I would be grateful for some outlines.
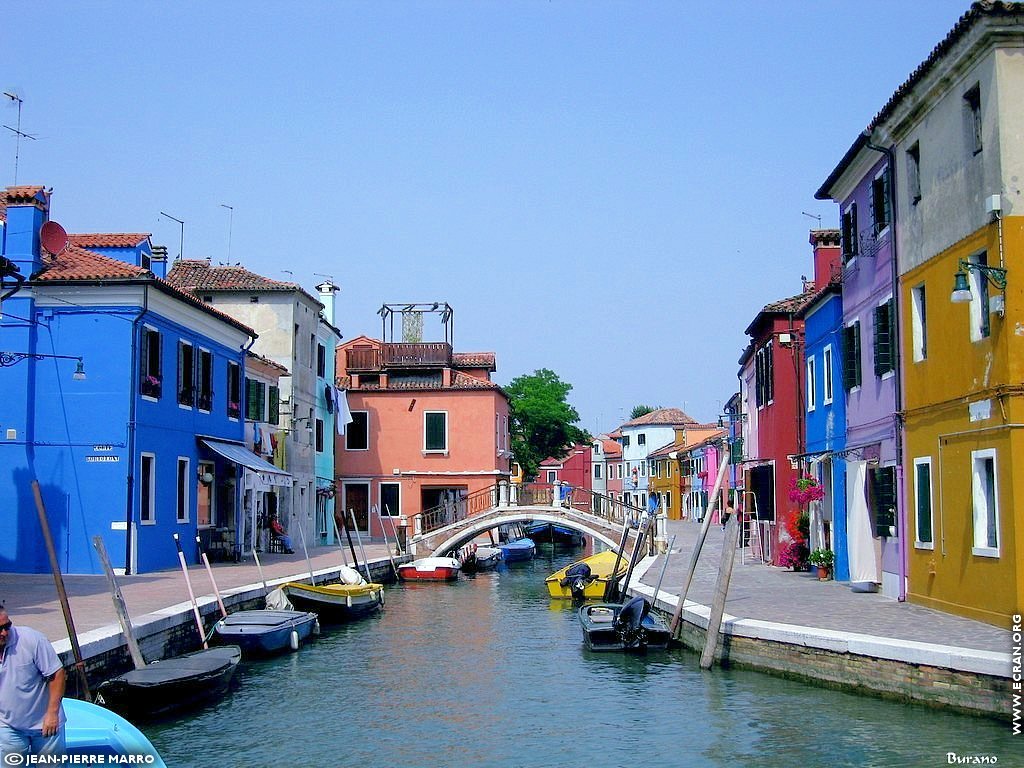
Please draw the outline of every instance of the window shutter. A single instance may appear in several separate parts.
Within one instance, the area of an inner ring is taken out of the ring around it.
[[[893,363],[891,301],[874,308],[874,365],[875,375],[880,377],[894,369]]]
[[[279,393],[279,387],[271,385],[269,388],[269,405],[268,422],[275,425],[279,423],[279,404],[280,400]]]
[[[142,328],[141,332],[140,371],[140,382],[144,381],[151,371],[149,371],[150,341],[150,335],[148,329]]]
[[[895,472],[893,467],[871,469],[876,529],[876,535],[882,537],[889,537],[893,535],[890,529],[896,526],[896,507]]]
[[[247,377],[245,381],[246,383],[246,418],[257,421],[261,420],[258,411],[258,404],[255,381]]]
[[[743,460],[743,438],[735,438],[730,445],[730,463],[735,464],[741,463]]]

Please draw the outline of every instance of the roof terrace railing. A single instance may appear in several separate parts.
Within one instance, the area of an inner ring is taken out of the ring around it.
[[[441,342],[431,343],[384,343],[379,348],[363,349],[350,349],[346,351],[346,368],[350,371],[367,371],[393,367],[446,367],[452,365],[452,348],[450,344]]]

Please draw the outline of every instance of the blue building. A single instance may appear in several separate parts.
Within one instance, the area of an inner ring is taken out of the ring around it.
[[[849,580],[849,560],[847,544],[845,462],[839,459],[845,447],[846,437],[846,391],[842,385],[841,352],[843,307],[840,275],[822,268],[835,262],[822,252],[829,248],[838,251],[840,246],[840,230],[814,230],[809,239],[815,250],[815,283],[819,293],[804,312],[805,324],[806,454],[802,457],[807,467],[806,473],[816,477],[823,487],[825,498],[812,508],[810,548],[831,548],[834,553],[834,578],[844,581]]]
[[[241,402],[246,350],[255,338],[250,328],[161,280],[163,260],[146,235],[70,235],[49,221],[49,193],[41,187],[11,187],[3,195],[3,303],[0,324],[0,390],[5,398],[0,414],[0,497],[9,501],[0,517],[0,571],[43,572],[50,569],[39,528],[32,483],[38,481],[62,571],[73,573],[99,573],[101,567],[91,539],[102,536],[113,567],[134,574],[176,566],[177,558],[172,534],[179,533],[190,561],[196,560],[195,536],[200,535],[212,549],[234,554],[240,522],[241,473],[246,470],[282,472],[244,448]]]

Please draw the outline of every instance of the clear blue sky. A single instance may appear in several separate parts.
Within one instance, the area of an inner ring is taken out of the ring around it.
[[[0,16],[1,86],[24,96],[21,128],[39,139],[22,142],[18,181],[54,187],[52,216],[70,231],[143,231],[177,255],[180,225],[158,215],[161,210],[185,221],[185,257],[229,261],[312,288],[327,273],[341,286],[338,322],[346,337],[381,333],[376,311],[385,302],[448,301],[454,308],[457,350],[496,352],[499,383],[547,366],[575,387],[570,397],[590,432],[611,430],[639,403],[681,407],[700,420],[713,420],[736,385],[737,358],[747,342],[743,330],[763,304],[800,292],[800,274],[811,274],[810,228],[837,225],[837,208],[812,196],[864,126],[969,7],[967,0],[824,0],[756,2],[467,2],[59,2],[5,3]],[[5,185],[14,182],[14,134],[2,130],[0,175]],[[17,113],[5,98],[0,117],[12,127]]]

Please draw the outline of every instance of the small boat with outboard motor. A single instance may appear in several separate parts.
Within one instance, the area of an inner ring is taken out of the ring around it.
[[[615,550],[606,550],[578,561],[548,576],[545,580],[551,598],[583,600],[604,600],[610,578],[618,560],[617,578],[621,578],[628,570],[628,559],[616,555]]]
[[[465,573],[474,573],[492,570],[503,560],[503,553],[500,548],[492,546],[481,546],[474,543],[460,551],[461,570]]]
[[[650,603],[641,595],[622,604],[606,603],[586,604],[579,609],[579,618],[586,646],[592,651],[615,651],[638,652],[667,649],[672,634],[666,622],[652,612]]]

